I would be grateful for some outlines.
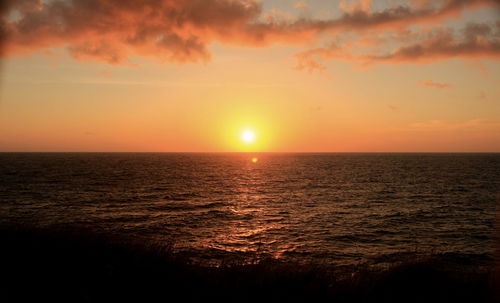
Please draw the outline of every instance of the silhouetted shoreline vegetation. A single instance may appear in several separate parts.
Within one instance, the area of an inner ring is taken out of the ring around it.
[[[351,267],[293,264],[273,259],[264,259],[252,264],[243,264],[236,262],[225,262],[219,267],[203,266],[194,262],[187,255],[174,253],[168,248],[114,236],[104,235],[73,229],[45,229],[10,227],[2,226],[0,230],[2,244],[1,255],[2,280],[0,288],[0,302],[32,302],[37,301],[58,302],[169,302],[202,301],[213,299],[217,301],[246,302],[250,301],[301,302],[327,301],[332,302],[494,302],[497,297],[499,275],[492,258],[474,255],[438,254],[418,257],[410,255],[404,260],[385,267],[376,267],[365,264]]]

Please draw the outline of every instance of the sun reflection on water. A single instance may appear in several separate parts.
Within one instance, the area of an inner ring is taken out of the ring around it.
[[[229,206],[230,218],[224,227],[218,230],[218,232],[206,245],[213,249],[218,249],[234,253],[251,253],[255,255],[255,261],[265,257],[280,258],[284,252],[289,251],[291,248],[280,240],[277,231],[281,230],[286,222],[286,219],[281,215],[277,214],[275,209],[270,205],[265,202],[272,198],[267,195],[271,186],[267,180],[266,170],[264,166],[243,165],[241,169],[239,176],[234,182],[232,191],[234,194]],[[254,164],[259,162],[259,157],[251,157],[249,163]]]

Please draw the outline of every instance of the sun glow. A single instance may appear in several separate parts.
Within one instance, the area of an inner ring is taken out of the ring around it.
[[[242,113],[239,111],[224,113],[224,117],[219,118],[220,123],[217,132],[220,133],[221,145],[224,145],[226,151],[254,153],[273,150],[278,143],[277,139],[276,132],[280,131],[282,123],[278,114],[271,113],[253,114],[249,108],[248,113]],[[247,159],[250,161],[251,157]]]
[[[241,138],[245,143],[249,144],[254,142],[256,138],[255,132],[251,130],[244,130],[241,134]]]

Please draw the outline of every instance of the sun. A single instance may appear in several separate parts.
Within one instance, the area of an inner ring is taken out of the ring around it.
[[[244,130],[241,134],[241,138],[245,143],[249,144],[254,142],[256,138],[255,132],[251,130]]]

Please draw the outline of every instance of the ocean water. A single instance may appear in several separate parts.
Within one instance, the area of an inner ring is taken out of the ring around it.
[[[356,264],[372,260],[397,258],[411,252],[451,253],[493,256],[497,245],[497,217],[500,198],[500,154],[204,154],[132,153],[2,153],[0,157],[0,223],[6,225],[52,227],[79,227],[102,233],[116,234],[130,239],[156,243],[211,264],[234,258],[245,263],[268,257],[311,263]],[[258,157],[257,164],[250,161]]]

